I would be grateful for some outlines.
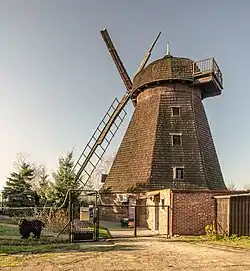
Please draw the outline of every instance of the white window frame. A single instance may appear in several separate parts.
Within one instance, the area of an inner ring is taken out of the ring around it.
[[[184,180],[184,174],[185,174],[184,170],[184,166],[175,166],[177,167],[173,167],[173,180]],[[183,171],[183,178],[177,178],[178,176],[177,175],[177,171],[178,169],[182,169]]]
[[[169,133],[170,137],[171,135],[171,140],[172,146],[182,146],[182,133]],[[174,142],[173,137],[175,136],[180,136],[180,145],[174,145]]]

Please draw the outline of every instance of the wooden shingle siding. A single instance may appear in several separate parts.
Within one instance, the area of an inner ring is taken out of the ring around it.
[[[153,62],[135,77],[134,84],[135,89],[143,86],[144,90],[138,90],[137,97],[137,105],[133,115],[118,151],[113,164],[105,182],[104,188],[109,188],[113,191],[118,191],[155,190],[168,188],[217,190],[226,189],[205,111],[202,102],[201,90],[196,86],[192,85],[189,80],[166,81],[172,76],[174,78],[189,78],[192,74],[192,61],[185,58],[177,58],[167,57]],[[173,167],[184,167],[184,180],[176,181],[173,182]],[[182,145],[178,146],[172,146],[172,139],[170,133],[181,133],[182,137]],[[180,116],[172,116],[172,107],[180,107]],[[162,83],[153,85],[149,83],[158,80]]]

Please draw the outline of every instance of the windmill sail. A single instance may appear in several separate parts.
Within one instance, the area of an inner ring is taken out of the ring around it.
[[[76,172],[75,182],[76,181],[80,180],[82,173],[86,173],[85,174],[86,179],[82,180],[83,186],[87,184],[91,176],[91,175],[102,158],[104,154],[127,114],[124,108],[129,99],[129,95],[127,94],[121,99],[120,103],[116,98],[113,102],[104,116],[102,120],[91,137],[76,163],[73,169],[73,172]]]
[[[81,154],[74,167],[73,170],[76,174],[75,181],[81,180],[82,181],[84,186],[87,184],[93,172],[96,168],[98,164],[111,142],[115,134],[119,128],[125,117],[127,113],[124,108],[131,97],[132,89],[133,85],[131,80],[123,64],[111,39],[108,33],[107,29],[101,30],[101,34],[106,45],[114,62],[121,77],[123,81],[127,91],[119,102],[116,98],[110,107],[99,125],[90,139],[85,148]],[[151,54],[151,52],[161,33],[159,33],[148,51],[142,62],[138,70],[140,70],[144,68]],[[84,172],[85,174],[85,180],[79,179]],[[132,101],[135,107],[137,101]]]

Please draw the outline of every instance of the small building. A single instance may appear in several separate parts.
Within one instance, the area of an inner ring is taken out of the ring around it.
[[[171,236],[176,235],[200,235],[205,234],[205,229],[206,225],[211,224],[215,221],[215,201],[213,197],[217,195],[225,194],[225,190],[220,191],[202,190],[197,191],[191,190],[181,190],[165,189],[146,193],[147,197],[142,204],[146,205],[147,212],[145,216],[142,210],[138,210],[138,226],[147,226],[148,228],[161,234],[167,234]]]
[[[112,195],[103,196],[102,201],[103,205],[100,210],[102,218],[117,221],[124,217],[135,218],[138,225],[142,227],[146,227],[161,234],[177,235],[197,235],[204,234],[206,225],[213,223],[216,216],[215,201],[214,196],[232,194],[226,187],[219,162],[205,110],[202,100],[220,95],[223,88],[223,78],[222,73],[215,59],[211,58],[199,61],[194,61],[185,57],[176,57],[168,54],[150,63],[136,74],[131,85],[131,98],[136,108],[122,140],[111,168],[108,174],[102,181],[104,183],[101,191],[112,191]],[[111,48],[110,52],[114,52],[113,44],[109,44]]]
[[[228,235],[230,236],[234,234],[238,236],[250,236],[250,193],[245,194],[223,195],[219,196],[215,196],[216,220],[216,225],[218,234],[224,235]]]
[[[101,195],[103,205],[100,206],[101,220],[113,222],[119,222],[121,218],[126,217],[131,219],[136,218],[136,223],[138,227],[147,228],[157,233],[171,236],[176,235],[200,235],[205,234],[205,226],[211,224],[216,220],[216,206],[218,206],[218,199],[228,197],[237,198],[235,194],[246,193],[246,191],[227,191],[223,190],[219,191],[203,190],[193,190],[163,189],[161,190],[149,191],[144,193],[112,194],[105,194]],[[221,210],[217,208],[218,212]]]

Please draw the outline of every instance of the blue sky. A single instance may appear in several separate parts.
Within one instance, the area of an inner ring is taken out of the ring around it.
[[[250,162],[250,129],[248,125],[250,112],[249,102],[250,94],[248,84],[250,56],[249,52],[250,44],[249,28],[250,22],[250,1],[199,1],[191,0],[117,1],[113,0],[99,1],[71,0],[0,0],[0,125],[1,129],[0,142],[0,189],[11,171],[18,152],[28,153],[31,161],[45,165],[49,170],[56,169],[58,156],[75,147],[75,155],[78,156],[115,96],[119,98],[124,94],[124,87],[98,31],[107,28],[131,77],[158,31],[162,31],[162,35],[152,55],[152,60],[163,56],[166,51],[166,43],[171,42],[171,55],[188,57],[196,60],[203,59],[211,56],[215,57],[224,75],[224,93],[219,97],[208,99],[204,103],[226,183],[233,182],[239,187],[250,183],[248,169]],[[117,149],[132,112],[132,107],[130,104],[127,109],[129,116],[116,137],[109,151],[111,153]]]

